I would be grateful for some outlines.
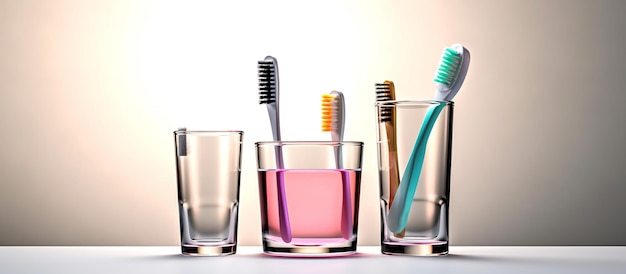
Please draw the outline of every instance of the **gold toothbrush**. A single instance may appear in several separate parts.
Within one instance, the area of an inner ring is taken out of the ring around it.
[[[400,183],[398,164],[397,151],[396,130],[395,126],[396,122],[396,114],[394,108],[386,108],[388,109],[383,109],[380,115],[380,123],[384,123],[386,135],[387,135],[387,144],[389,156],[389,200],[387,206],[388,210],[391,206]],[[392,81],[387,80],[382,83],[375,83],[376,91],[376,101],[392,101],[396,99],[395,92],[395,87]],[[394,237],[403,238],[406,230],[403,230],[398,233],[394,233]]]

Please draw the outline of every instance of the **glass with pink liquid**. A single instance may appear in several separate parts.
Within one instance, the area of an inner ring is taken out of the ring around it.
[[[256,148],[262,227],[263,252],[269,255],[296,257],[317,257],[351,255],[356,252],[362,156],[363,142],[300,141],[283,142],[256,142]]]

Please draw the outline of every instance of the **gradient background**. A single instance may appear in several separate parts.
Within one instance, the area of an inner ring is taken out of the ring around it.
[[[346,140],[365,141],[359,237],[359,245],[379,245],[379,216],[375,134],[374,83],[389,79],[395,81],[398,99],[427,99],[435,93],[432,79],[443,47],[460,42],[472,52],[472,63],[463,90],[456,96],[450,225],[451,245],[626,245],[626,186],[624,176],[626,157],[626,50],[626,1],[541,0],[411,1],[252,1],[0,0],[0,224],[0,245],[175,245],[179,244],[173,130],[183,125],[191,129],[236,129],[245,130],[240,213],[239,245],[260,245],[260,223],[253,142],[272,138],[265,107],[258,104],[256,61],[271,53],[280,63],[283,140],[326,140],[330,136],[319,132],[319,95],[334,89],[344,91],[348,108]]]

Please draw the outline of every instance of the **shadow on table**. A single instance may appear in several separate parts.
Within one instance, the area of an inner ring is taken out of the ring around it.
[[[431,257],[422,257],[361,253],[357,253],[349,256],[327,257],[283,257],[267,255],[262,253],[248,253],[220,256],[190,256],[179,254],[145,255],[147,256],[132,257],[135,260],[150,260],[175,263],[180,262],[202,262],[200,261],[214,262],[219,261],[230,264],[236,264],[242,260],[256,262],[262,265],[268,265],[284,263],[297,265],[299,262],[309,266],[308,262],[312,262],[323,260],[324,263],[341,264],[346,261],[360,261],[359,265],[367,266],[367,265],[378,262],[406,264],[412,265],[414,264],[427,263],[431,265],[437,265],[444,264],[452,267],[465,265],[488,266],[493,266],[520,267],[528,269],[539,268],[561,268],[582,270],[585,269],[594,269],[598,270],[605,269],[617,269],[626,267],[626,263],[622,262],[610,261],[587,260],[579,258],[554,258],[537,256],[525,257],[510,255],[480,255],[450,254],[445,256]]]

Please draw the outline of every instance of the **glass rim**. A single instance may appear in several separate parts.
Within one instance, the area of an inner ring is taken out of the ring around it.
[[[295,146],[326,146],[341,145],[346,146],[344,145],[353,146],[364,146],[364,142],[360,141],[256,141],[255,146]]]
[[[453,106],[454,105],[454,101],[437,100],[430,99],[427,99],[423,100],[393,100],[377,101],[374,106],[384,106],[405,105],[435,105],[444,104],[449,106]]]
[[[243,135],[245,131],[241,130],[182,130],[181,129],[173,131],[173,133],[179,135],[183,134],[188,135],[188,134],[205,135],[211,135],[215,136],[226,135]]]

